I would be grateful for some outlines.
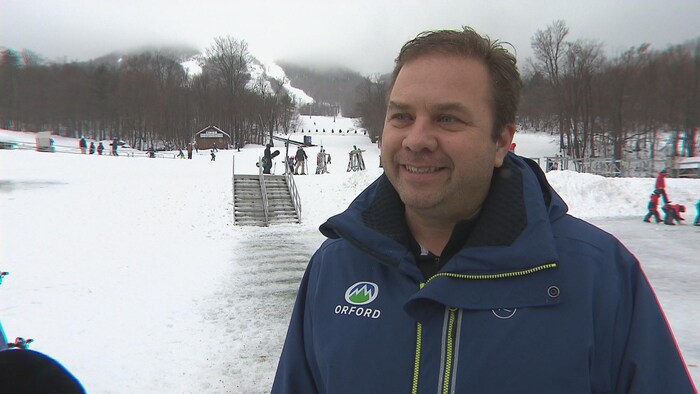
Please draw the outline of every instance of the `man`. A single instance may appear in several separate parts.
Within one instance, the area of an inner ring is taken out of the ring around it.
[[[302,146],[299,146],[296,152],[295,157],[295,162],[294,173],[295,175],[299,174],[301,175],[305,175],[305,162],[308,157],[304,150]],[[298,170],[301,169],[300,171]]]
[[[614,237],[566,213],[567,208],[535,163],[508,152],[515,130],[515,116],[521,84],[514,57],[498,44],[467,28],[462,31],[426,32],[404,45],[397,59],[390,90],[381,151],[385,174],[359,195],[346,211],[329,219],[320,229],[329,238],[315,253],[302,280],[272,391],[276,393],[512,393],[516,392],[539,393],[692,393],[694,388],[659,305],[637,261]]]

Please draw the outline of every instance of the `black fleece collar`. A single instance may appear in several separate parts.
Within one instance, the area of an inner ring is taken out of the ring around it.
[[[471,247],[482,246],[506,246],[512,244],[518,236],[527,226],[527,217],[524,202],[522,172],[508,157],[502,167],[494,169],[490,189],[479,216],[473,226],[465,227],[470,230],[464,245]],[[380,232],[402,244],[410,248],[411,235],[405,220],[405,207],[398,194],[385,175],[382,175],[379,180],[376,197],[368,209],[363,212],[362,217],[366,226]],[[456,226],[457,230],[464,226]]]

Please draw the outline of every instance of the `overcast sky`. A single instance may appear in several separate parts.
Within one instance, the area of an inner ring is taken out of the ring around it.
[[[270,0],[227,1],[197,0],[0,0],[0,46],[17,50],[30,49],[50,60],[88,60],[108,53],[147,45],[182,44],[204,51],[216,37],[229,35],[247,42],[251,53],[264,60],[287,59],[337,63],[366,74],[389,72],[400,46],[421,31],[435,29],[454,29],[466,24],[493,38],[512,43],[521,62],[532,55],[530,41],[536,30],[542,30],[558,18],[564,20],[570,29],[570,40],[582,38],[603,41],[607,56],[613,56],[626,49],[648,41],[656,50],[700,36],[700,0],[447,0],[326,0],[316,1]]]

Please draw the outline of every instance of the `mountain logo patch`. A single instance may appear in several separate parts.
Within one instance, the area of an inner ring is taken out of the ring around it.
[[[345,293],[345,300],[349,303],[355,305],[365,305],[370,303],[376,299],[378,295],[379,289],[378,285],[372,282],[362,281],[349,286]]]

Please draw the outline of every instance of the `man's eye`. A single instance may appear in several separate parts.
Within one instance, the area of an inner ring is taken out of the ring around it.
[[[438,118],[438,122],[445,123],[451,123],[459,121],[453,116],[449,115],[440,115]]]
[[[410,116],[408,114],[404,113],[396,113],[391,115],[390,119],[395,120],[401,121],[405,121],[410,120]]]

